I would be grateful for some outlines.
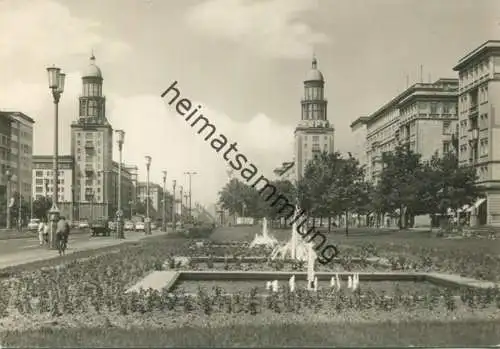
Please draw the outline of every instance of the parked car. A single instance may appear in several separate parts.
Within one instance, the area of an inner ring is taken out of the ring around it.
[[[33,218],[35,219],[31,219],[27,226],[28,228],[28,230],[34,231],[38,229],[38,226],[40,222],[40,219]]]
[[[135,224],[131,221],[126,221],[124,224],[124,230],[129,231],[131,231],[135,230]]]
[[[115,230],[116,228],[116,222],[112,220],[111,219],[108,223],[108,228],[111,230]]]
[[[136,222],[135,227],[135,231],[145,231],[145,226],[144,222]]]
[[[90,227],[89,222],[85,220],[81,220],[79,223],[78,228],[82,229],[87,228],[89,228]]]
[[[151,230],[153,230],[157,229],[157,224],[155,222],[151,222],[150,225]]]

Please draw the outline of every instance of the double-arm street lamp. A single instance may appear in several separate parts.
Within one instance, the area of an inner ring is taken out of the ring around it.
[[[122,239],[124,238],[123,219],[123,213],[121,203],[121,193],[122,189],[121,185],[122,161],[122,153],[124,141],[125,132],[122,130],[115,130],[118,137],[117,141],[119,150],[119,155],[118,178],[118,202],[116,216],[117,228],[117,238]]]
[[[65,79],[65,74],[61,72],[61,69],[54,66],[47,68],[49,85],[49,89],[51,89],[54,105],[54,144],[53,167],[53,177],[54,181],[53,185],[52,202],[52,206],[49,212],[51,221],[50,238],[50,248],[55,248],[55,234],[60,213],[57,205],[59,192],[58,189],[59,172],[58,163],[58,130],[59,132],[58,123],[58,109],[60,98],[64,91]]]
[[[151,235],[151,228],[149,207],[150,193],[149,187],[150,183],[150,178],[149,180],[150,174],[150,168],[152,159],[151,156],[145,156],[146,164],[147,175],[146,186],[146,215],[145,230],[145,234],[147,235]]]
[[[167,231],[166,224],[166,186],[167,172],[165,169],[163,172],[162,170],[163,178],[163,194],[162,217],[162,231],[165,232]]]

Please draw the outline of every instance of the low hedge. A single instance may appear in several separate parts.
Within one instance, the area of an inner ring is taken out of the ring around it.
[[[202,225],[200,226],[196,226],[186,229],[185,233],[186,237],[191,238],[207,238],[212,234],[215,229],[216,228],[212,225]]]

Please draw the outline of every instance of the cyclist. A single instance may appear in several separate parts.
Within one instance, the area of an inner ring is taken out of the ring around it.
[[[64,254],[67,245],[69,234],[70,229],[69,224],[66,220],[65,217],[61,216],[57,224],[56,236],[56,240],[58,244],[59,250],[60,255]]]

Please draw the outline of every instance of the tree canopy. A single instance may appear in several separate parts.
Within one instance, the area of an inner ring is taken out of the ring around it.
[[[407,227],[415,215],[432,214],[446,214],[449,209],[457,210],[467,204],[473,203],[481,194],[481,190],[476,184],[476,168],[466,165],[460,167],[456,154],[452,152],[440,156],[436,153],[430,160],[423,161],[420,155],[405,146],[399,146],[394,151],[383,153],[380,162],[380,171],[375,182],[367,182],[365,168],[350,154],[344,156],[339,153],[321,153],[307,164],[304,175],[297,184],[297,188],[290,182],[285,180],[270,182],[292,205],[297,197],[300,208],[306,211],[310,217],[332,217],[340,215],[348,216],[353,213],[364,215],[372,213],[389,214],[399,218],[401,228]],[[256,189],[236,179],[231,179],[219,193],[219,203],[232,214],[260,217],[265,216],[272,219],[280,219],[279,207],[270,206]]]

